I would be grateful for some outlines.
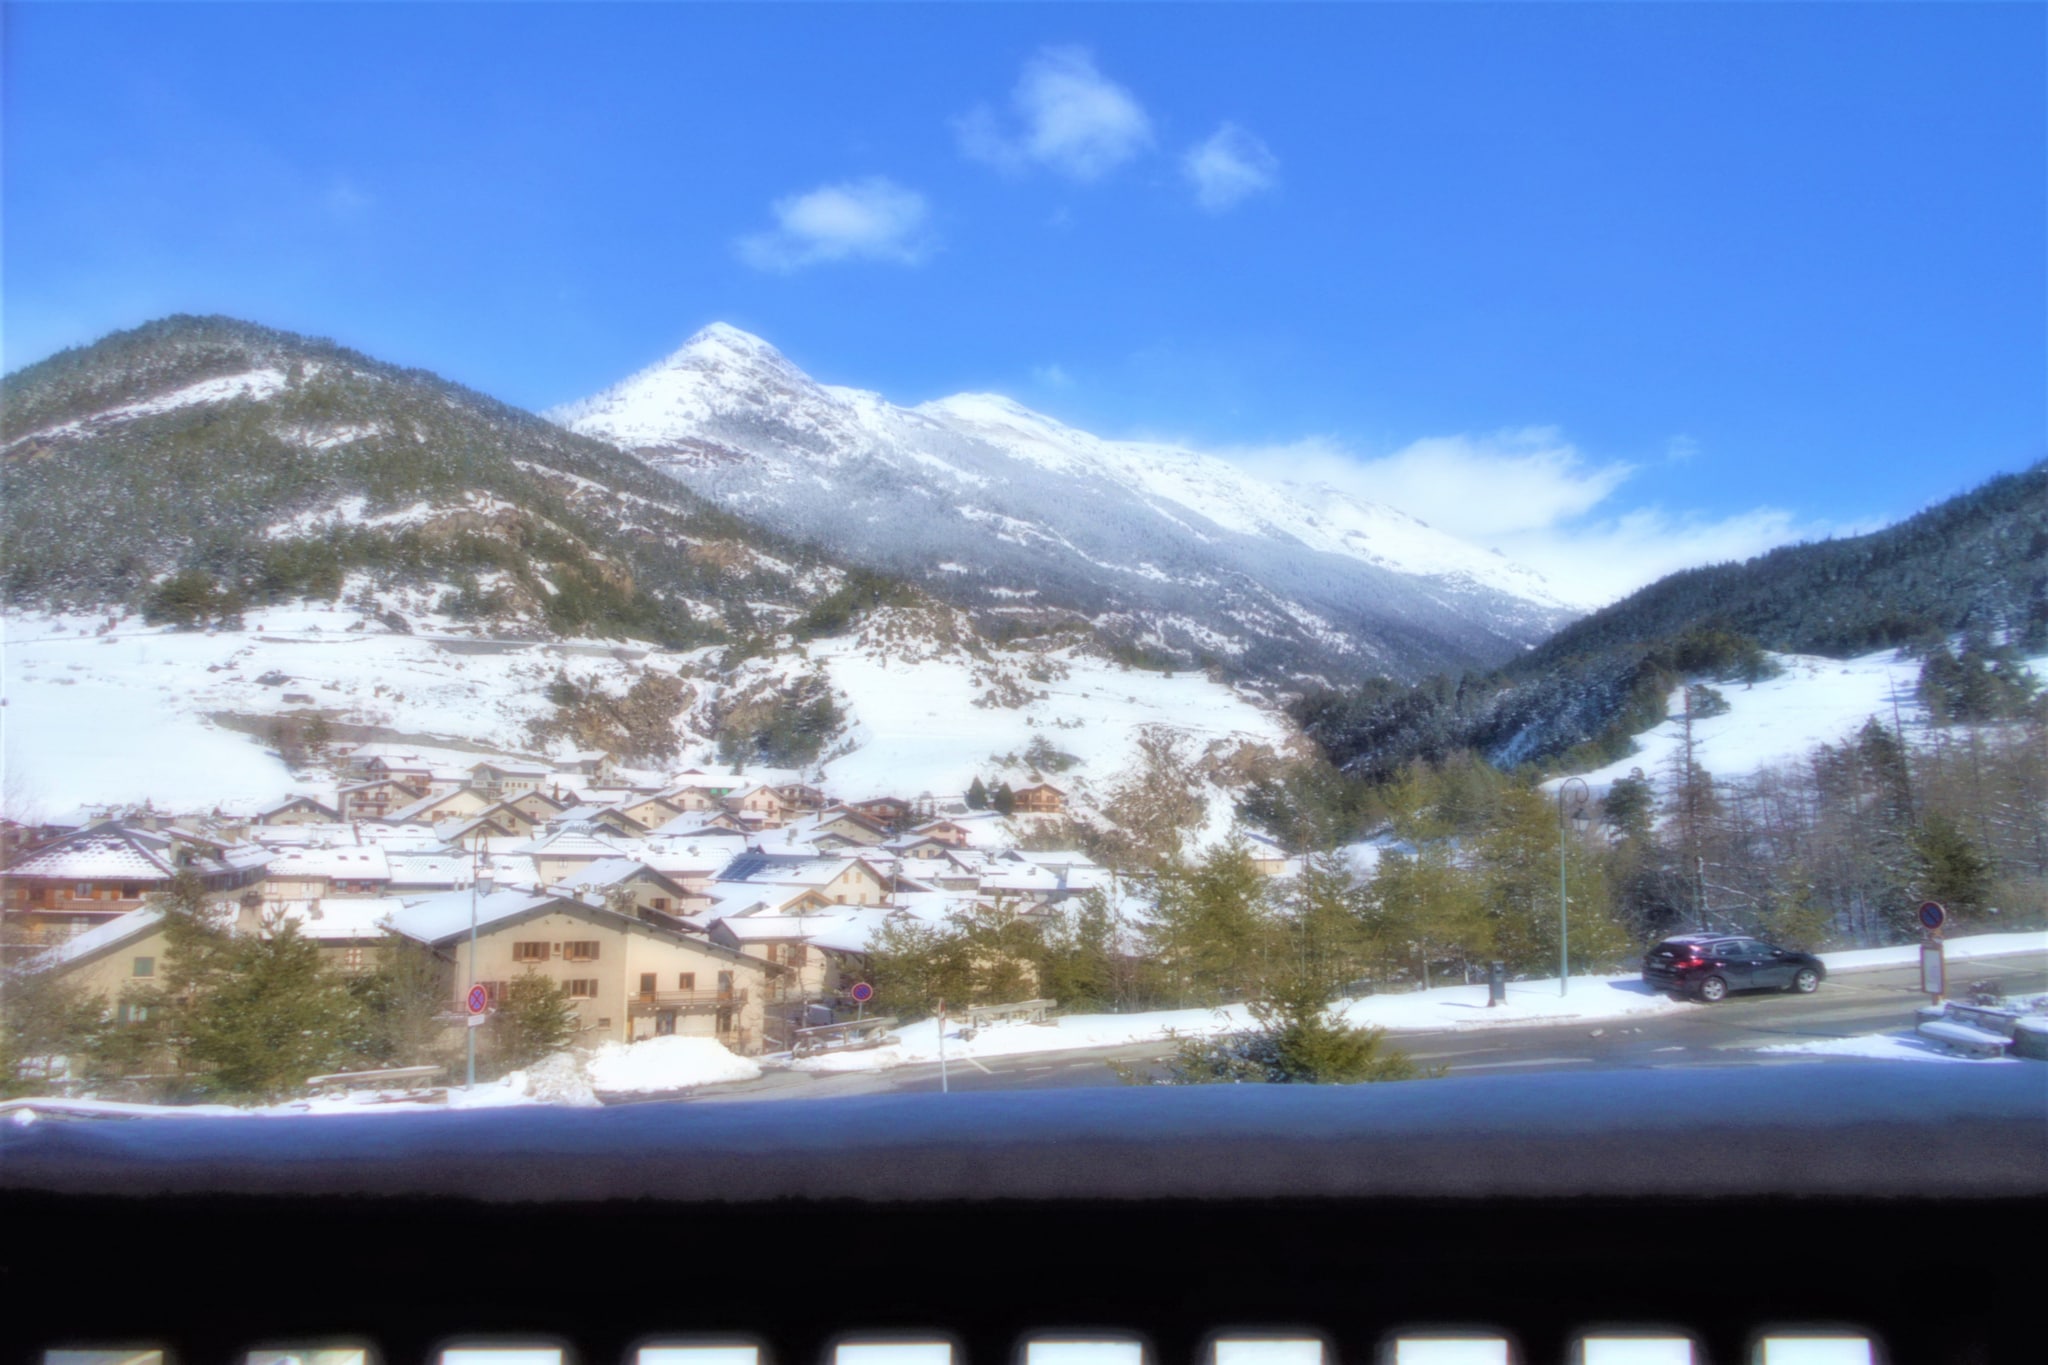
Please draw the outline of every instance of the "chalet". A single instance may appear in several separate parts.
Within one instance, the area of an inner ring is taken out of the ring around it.
[[[864,859],[818,858],[772,855],[751,851],[739,856],[720,875],[719,880],[814,891],[828,905],[887,905],[893,880]]]
[[[846,844],[868,847],[878,846],[889,839],[889,831],[885,826],[849,808],[841,806],[821,811],[806,828],[818,839],[832,837]]]
[[[949,819],[939,819],[918,826],[911,831],[914,836],[932,839],[952,848],[966,848],[970,845],[971,833],[969,827]]]
[[[301,937],[315,944],[325,964],[349,976],[375,970],[392,939],[390,920],[405,907],[401,899],[381,897],[334,897],[267,901],[260,909],[244,906],[235,926],[238,933],[261,933],[286,920],[292,921]]]
[[[0,873],[0,915],[4,915],[11,947],[51,945],[140,907],[148,894],[165,889],[180,872],[194,872],[208,892],[240,889],[260,880],[273,854],[255,845],[225,843],[174,827],[152,830],[117,821],[104,821],[28,851]]]
[[[331,824],[340,822],[340,811],[304,795],[293,795],[259,811],[255,823],[266,826],[284,826],[314,824]]]
[[[493,804],[490,799],[472,789],[459,788],[441,794],[426,796],[391,810],[383,819],[389,823],[407,824],[440,825],[451,821],[466,820],[483,812]]]
[[[537,824],[553,822],[574,803],[560,796],[558,787],[554,792],[535,789],[504,800],[502,804],[517,811],[525,818]]]
[[[729,788],[714,789],[696,785],[686,785],[668,789],[662,795],[663,800],[678,811],[685,813],[699,813],[723,810],[722,799],[731,792]]]
[[[586,831],[562,830],[527,842],[511,851],[531,857],[536,875],[542,885],[572,883],[580,871],[597,862],[631,856],[631,850],[624,844]]]
[[[729,794],[722,801],[725,810],[743,823],[752,823],[758,826],[778,827],[798,811],[784,799],[776,788],[765,785],[757,785]],[[747,821],[749,816],[756,817],[752,822]]]
[[[665,797],[657,795],[639,797],[617,803],[611,808],[634,822],[642,831],[651,830],[665,824],[686,812],[686,808],[675,804]]]
[[[817,787],[801,783],[778,784],[774,789],[791,811],[796,813],[824,810],[828,804],[825,794]]]
[[[707,935],[709,940],[784,970],[769,986],[770,1002],[830,1001],[838,997],[859,975],[864,963],[868,938],[887,916],[882,911],[841,912],[802,916],[761,915],[720,917],[712,922]]]
[[[138,991],[157,988],[168,960],[168,942],[163,926],[163,913],[154,907],[145,907],[121,914],[72,937],[34,958],[30,965],[34,970],[47,972],[88,999],[97,998],[119,1023],[137,1022],[146,1017],[146,1007],[127,998]]]
[[[560,759],[557,765],[561,770],[592,778],[600,782],[610,780],[615,768],[615,760],[609,752],[599,749],[572,751]]]
[[[432,773],[432,765],[417,752],[395,745],[371,743],[358,745],[349,751],[343,762],[343,772],[362,781],[395,777],[413,781],[422,786]]]
[[[892,830],[906,825],[913,813],[913,805],[909,802],[895,797],[880,797],[852,804],[851,808],[857,813],[874,822]]]
[[[618,908],[612,897],[622,894],[630,897],[634,907],[676,917],[694,914],[711,907],[712,899],[688,887],[685,883],[632,857],[620,857],[589,863],[566,877],[553,890],[579,895],[585,899],[598,899]]]
[[[629,839],[637,839],[648,833],[647,829],[614,807],[583,804],[567,808],[548,823],[557,830],[580,830]]]
[[[1014,809],[1016,814],[1037,815],[1059,815],[1065,813],[1067,804],[1067,795],[1063,790],[1049,784],[1042,783],[1018,789],[1014,793],[1015,802]]]
[[[692,768],[674,775],[672,789],[678,791],[687,789],[699,791],[715,801],[723,799],[744,784],[731,777],[721,777],[704,773],[701,769]]]
[[[433,833],[441,842],[460,848],[473,850],[484,847],[489,839],[515,840],[525,837],[525,831],[518,825],[507,820],[500,814],[485,813],[432,826]]]
[[[339,817],[343,822],[364,819],[385,819],[393,809],[410,805],[428,795],[425,780],[412,781],[389,777],[377,777],[343,786],[338,793]]]
[[[450,1004],[458,1002],[472,973],[495,1002],[503,999],[510,982],[530,971],[564,985],[586,1037],[622,1040],[668,1034],[713,1036],[737,1053],[760,1050],[766,982],[784,969],[734,949],[567,896],[498,890],[475,899],[466,891],[413,902],[392,918],[395,930],[452,958]],[[478,925],[474,964],[469,957],[472,912]]]
[[[330,848],[293,849],[275,856],[268,865],[262,887],[264,900],[276,902],[313,900],[333,896],[379,896],[385,894],[391,882],[391,871],[384,849],[371,845]]]
[[[470,766],[470,787],[493,800],[506,799],[541,788],[553,771],[548,765],[516,760],[487,760]]]
[[[387,851],[387,863],[390,873],[387,892],[393,895],[451,890],[468,887],[473,879],[475,860],[469,853]]]
[[[912,860],[937,862],[945,859],[955,847],[947,842],[932,836],[919,836],[907,840],[893,841],[884,847],[899,857]]]

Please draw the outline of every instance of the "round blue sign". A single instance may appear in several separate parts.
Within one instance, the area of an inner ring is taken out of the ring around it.
[[[1936,930],[1942,927],[1946,918],[1945,908],[1937,902],[1930,901],[1922,904],[1918,910],[1919,919],[1927,930]]]
[[[472,987],[468,993],[467,1006],[469,1014],[483,1014],[488,1006],[489,995],[486,986],[479,984]]]
[[[865,982],[859,982],[852,987],[850,993],[855,1002],[865,1003],[873,998],[874,991],[871,985]]]

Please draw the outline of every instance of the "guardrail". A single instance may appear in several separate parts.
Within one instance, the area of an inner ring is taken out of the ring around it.
[[[887,1031],[899,1021],[894,1017],[880,1017],[797,1029],[793,1030],[792,1056],[801,1057],[821,1052],[856,1050],[881,1046],[899,1040]]]
[[[1047,1023],[1058,1002],[1050,999],[1035,999],[1000,1005],[974,1006],[967,1011],[967,1026],[972,1029],[978,1029],[986,1025],[1002,1023]]]
[[[307,1086],[316,1090],[348,1087],[357,1085],[384,1086],[406,1089],[422,1086],[443,1076],[447,1068],[440,1065],[426,1065],[412,1067],[392,1068],[328,1074],[308,1077]]]

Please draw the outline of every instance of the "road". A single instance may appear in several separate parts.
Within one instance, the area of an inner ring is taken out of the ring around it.
[[[1915,1009],[1924,1003],[1916,965],[1861,970],[1831,975],[1815,995],[1747,994],[1716,1004],[1634,1019],[1389,1034],[1385,1043],[1406,1052],[1423,1066],[1446,1068],[1449,1074],[1484,1074],[1523,1070],[1779,1064],[1811,1057],[1774,1057],[1754,1050],[1770,1044],[1863,1035],[1911,1025]],[[952,1061],[946,1081],[954,1091],[1121,1085],[1118,1065],[1147,1072],[1171,1049],[1155,1042],[1110,1048]],[[756,1081],[717,1086],[688,1096],[695,1101],[793,1099],[845,1094],[934,1091],[942,1085],[937,1064],[914,1064],[878,1071],[823,1073],[770,1070]],[[2048,952],[1951,962],[1952,985],[1993,978],[2007,995],[2048,991]]]

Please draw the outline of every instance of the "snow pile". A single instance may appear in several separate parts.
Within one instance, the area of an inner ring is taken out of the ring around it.
[[[1949,1052],[1932,1041],[1910,1033],[1893,1032],[1767,1045],[1753,1050],[1761,1054],[1791,1054],[1927,1062],[1955,1062],[1973,1064],[2009,1064],[2019,1060],[2011,1057],[1971,1058]]]
[[[631,1044],[605,1043],[590,1058],[586,1067],[589,1088],[612,1094],[665,1093],[713,1083],[757,1079],[762,1069],[752,1061],[735,1055],[713,1038],[673,1035],[646,1039]]]
[[[2048,953],[2048,930],[1972,935],[1947,940],[1944,944],[1944,958],[1951,961],[2023,953]],[[1918,964],[1921,947],[1915,943],[1880,948],[1847,950],[1819,954],[1830,971]]]
[[[520,1073],[513,1073],[518,1078],[517,1086],[529,1099],[540,1103],[572,1107],[595,1107],[599,1104],[588,1071],[587,1059],[572,1051],[562,1051],[551,1055]]]

